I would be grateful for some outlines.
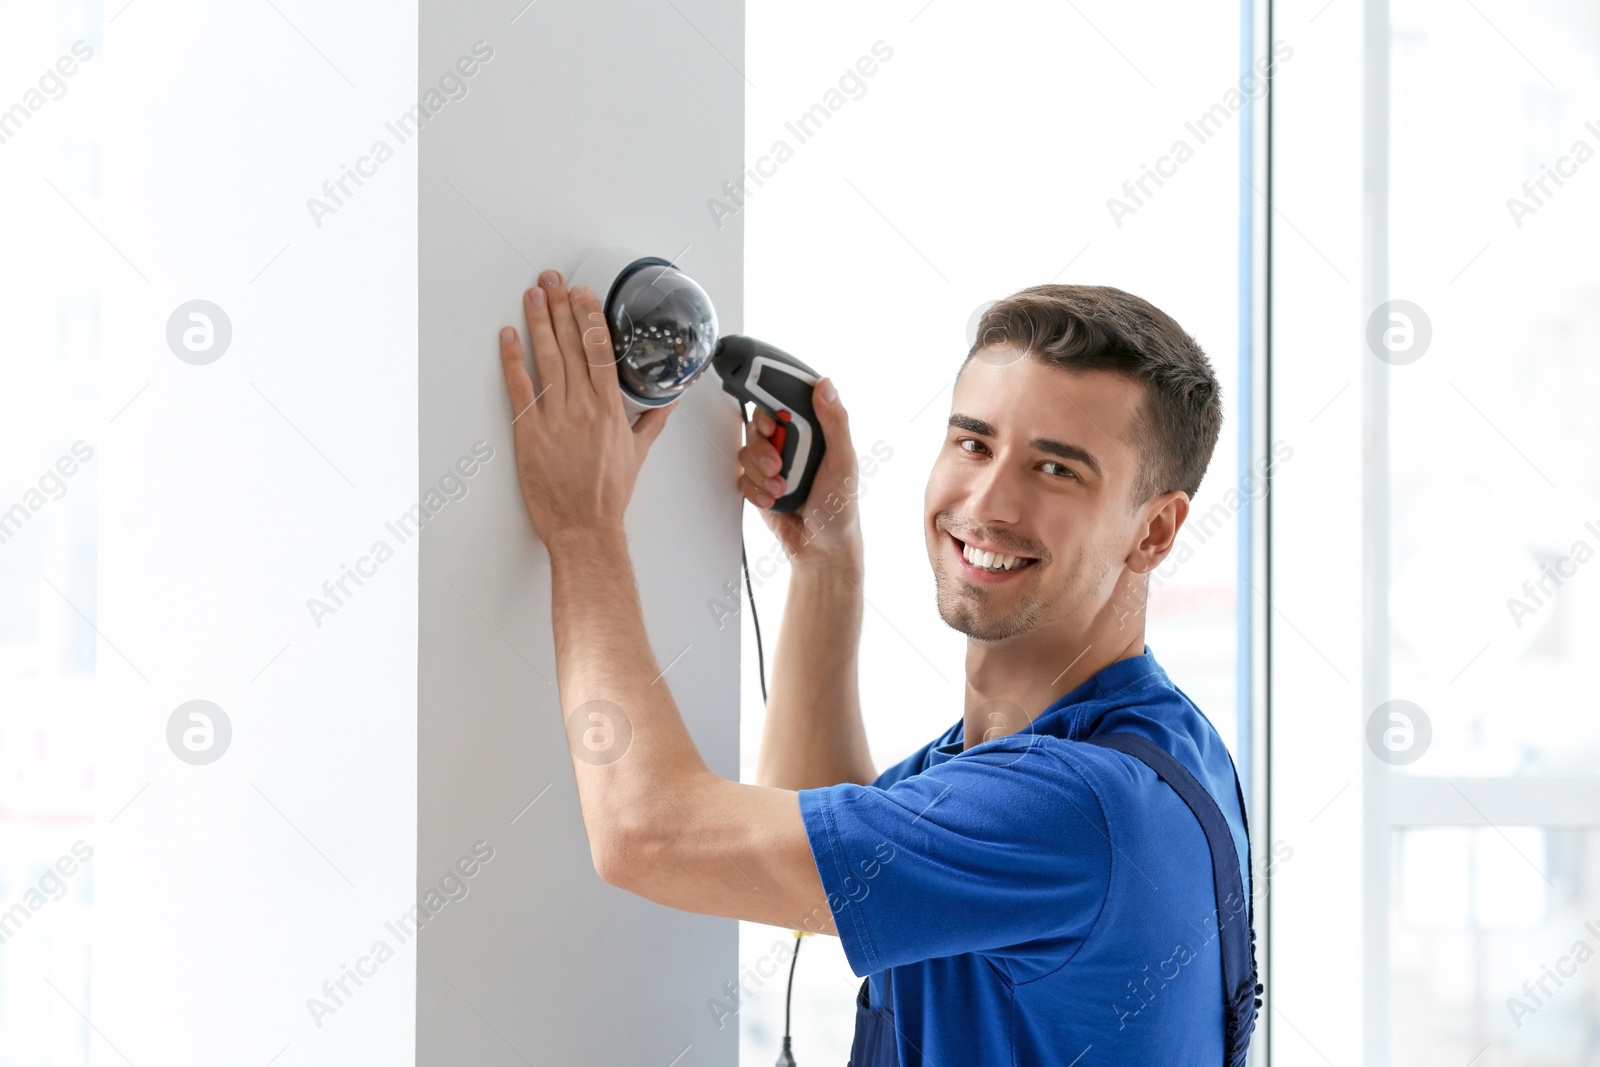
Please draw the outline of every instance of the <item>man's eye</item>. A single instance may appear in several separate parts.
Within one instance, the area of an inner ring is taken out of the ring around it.
[[[1064,476],[1072,478],[1078,477],[1075,472],[1069,468],[1059,463],[1051,462],[1047,462],[1047,466],[1056,467],[1062,471]]]
[[[965,451],[973,451],[964,447],[968,443],[976,445],[980,448],[984,447],[982,442],[975,439],[963,437],[956,440],[957,446]]]

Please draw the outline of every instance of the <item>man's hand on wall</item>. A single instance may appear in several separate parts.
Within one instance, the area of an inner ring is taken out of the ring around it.
[[[526,326],[540,385],[535,391],[516,328],[507,326],[500,333],[501,362],[511,402],[517,468],[524,504],[538,536],[548,547],[562,539],[620,529],[642,463],[675,404],[647,411],[630,427],[622,401],[612,343],[597,296],[582,286],[569,293],[559,272],[547,269],[524,295]]]

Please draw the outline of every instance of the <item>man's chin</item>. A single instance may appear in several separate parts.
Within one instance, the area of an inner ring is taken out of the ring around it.
[[[938,603],[939,614],[946,625],[973,640],[991,642],[1003,640],[1023,632],[1032,627],[1020,626],[1020,620],[1010,617],[994,618],[974,610],[970,604],[962,602],[953,603],[941,594]]]
[[[969,616],[963,616],[954,620],[948,617],[944,620],[955,630],[963,634],[971,641],[987,643],[997,643],[1017,636],[1027,631],[1016,629],[1008,624],[996,625],[973,619]]]

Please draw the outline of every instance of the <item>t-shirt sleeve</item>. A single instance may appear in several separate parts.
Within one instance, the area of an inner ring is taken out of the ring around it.
[[[812,852],[847,959],[858,977],[911,962],[966,953],[995,951],[1053,934],[1088,931],[1098,915],[1109,885],[1111,850],[1104,811],[1090,783],[1076,767],[1036,744],[1037,735],[1013,735],[985,743],[886,787],[848,783],[799,791],[799,804]]]

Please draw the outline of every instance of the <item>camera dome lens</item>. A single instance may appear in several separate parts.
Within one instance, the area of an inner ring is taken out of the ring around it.
[[[666,262],[655,260],[636,263],[615,287],[606,311],[622,387],[645,401],[664,401],[675,397],[708,365],[718,338],[716,314],[708,296],[698,284]]]

